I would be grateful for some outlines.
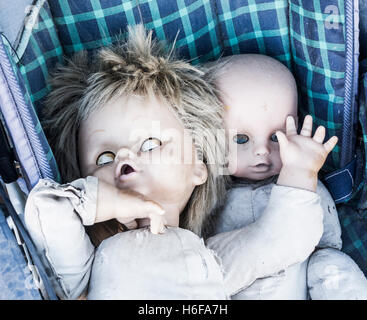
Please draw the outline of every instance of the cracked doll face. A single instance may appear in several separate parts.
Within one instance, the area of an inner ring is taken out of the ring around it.
[[[158,202],[166,211],[165,217],[169,225],[178,225],[179,215],[185,207],[195,187],[206,182],[207,172],[205,164],[197,158],[190,133],[185,130],[183,125],[170,109],[169,105],[164,100],[154,96],[145,98],[138,96],[123,97],[111,101],[94,112],[81,125],[79,132],[79,159],[82,176],[92,175],[120,189],[128,189],[141,193],[149,199]],[[141,222],[140,226],[144,225],[145,222]]]

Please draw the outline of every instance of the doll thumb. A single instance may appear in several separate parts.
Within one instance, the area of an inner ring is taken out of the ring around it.
[[[150,221],[150,231],[154,234],[161,234],[165,232],[165,226],[167,223],[166,219],[164,217],[160,216],[151,216]]]
[[[283,132],[279,131],[277,131],[276,134],[278,141],[279,145],[281,146],[285,146],[288,142],[288,140],[286,136]]]

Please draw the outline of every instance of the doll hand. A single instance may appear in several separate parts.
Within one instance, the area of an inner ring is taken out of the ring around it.
[[[95,223],[116,219],[130,229],[133,229],[138,227],[137,221],[134,219],[142,219],[146,218],[150,220],[151,230],[154,233],[163,233],[166,222],[163,216],[164,215],[164,211],[160,205],[153,201],[148,200],[141,194],[135,191],[118,189],[115,186],[105,182],[101,179],[99,179],[98,187],[97,204]]]
[[[336,136],[331,137],[327,142],[323,143],[325,136],[325,129],[323,126],[319,126],[315,132],[313,138],[311,138],[313,120],[309,114],[305,118],[300,135],[297,134],[295,122],[292,116],[288,116],[286,124],[286,135],[282,132],[278,131],[276,134],[279,142],[280,150],[280,154],[283,166],[290,167],[317,173],[321,168],[325,161],[327,156],[335,146],[338,140]]]
[[[167,223],[163,215],[165,213],[161,206],[155,202],[147,199],[139,193],[132,191],[124,190],[120,190],[118,204],[119,208],[116,209],[116,218],[119,222],[124,224],[128,229],[134,229],[138,227],[138,224],[135,219],[141,219],[148,218],[150,221],[150,231],[154,234],[164,233],[166,223]]]
[[[312,117],[309,115],[305,117],[302,129],[298,136],[295,123],[293,117],[289,116],[286,122],[286,134],[277,130],[276,134],[278,139],[280,150],[280,155],[282,163],[282,168],[278,180],[278,184],[286,185],[304,188],[315,191],[317,182],[317,175],[325,161],[327,156],[335,146],[338,140],[336,136],[331,137],[327,142],[323,143],[325,136],[325,129],[322,125],[317,128],[313,137],[311,137],[312,129]],[[293,180],[293,184],[287,183]]]

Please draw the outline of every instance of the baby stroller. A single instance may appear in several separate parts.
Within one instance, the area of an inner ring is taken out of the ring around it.
[[[367,0],[181,0],[69,0],[23,0],[24,8],[12,1],[0,5],[0,107],[1,113],[0,156],[1,196],[3,201],[0,210],[0,299],[57,299],[48,279],[52,270],[41,263],[23,223],[24,204],[28,193],[40,178],[50,178],[61,183],[56,163],[40,124],[44,99],[50,90],[46,80],[56,63],[63,63],[65,57],[83,49],[94,50],[113,42],[117,34],[126,31],[126,26],[141,23],[154,31],[154,36],[172,43],[175,39],[180,55],[195,64],[214,60],[220,57],[242,53],[260,53],[274,57],[286,65],[294,74],[299,86],[299,117],[311,113],[316,125],[326,126],[328,136],[337,135],[340,142],[327,159],[320,176],[329,189],[337,205],[342,228],[343,251],[350,255],[367,276],[367,194],[365,149],[367,145],[367,117],[366,113],[367,75]]]

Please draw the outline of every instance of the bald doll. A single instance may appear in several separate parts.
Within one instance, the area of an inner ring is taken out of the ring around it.
[[[297,123],[297,85],[291,73],[281,62],[267,56],[256,54],[245,54],[225,58],[218,64],[209,68],[215,78],[221,99],[225,107],[224,121],[229,148],[228,157],[228,169],[234,184],[227,194],[225,205],[218,215],[213,234],[218,235],[248,226],[260,218],[271,197],[271,192],[275,184],[281,185],[285,177],[289,178],[292,172],[283,172],[282,167],[288,164],[282,162],[286,157],[281,154],[279,146],[288,121]],[[273,274],[259,278],[233,295],[232,299],[367,299],[367,282],[362,272],[350,257],[340,251],[342,245],[340,224],[335,204],[328,191],[321,182],[316,180],[318,186],[310,186],[309,190],[316,190],[320,197],[323,210],[323,234],[314,252],[304,261],[292,265]],[[312,133],[312,117],[307,115],[300,134],[309,138]],[[218,241],[216,249],[222,252],[221,257],[225,267],[227,258],[225,252],[230,250]],[[320,126],[313,137],[314,140],[325,137],[325,128]],[[280,255],[279,248],[274,248],[273,256]],[[284,201],[295,201],[295,199],[284,199]],[[259,234],[266,230],[259,229]],[[295,186],[300,184],[294,180]],[[299,167],[305,165],[299,162]],[[259,252],[264,251],[260,246]]]

